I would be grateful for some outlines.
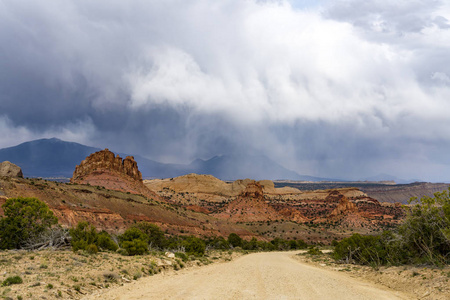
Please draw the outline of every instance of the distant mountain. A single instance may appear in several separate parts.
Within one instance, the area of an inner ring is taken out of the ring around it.
[[[134,156],[142,173],[144,178],[170,178],[192,173],[212,175],[223,180],[232,180],[248,178],[257,180],[266,179],[273,180],[280,179],[310,181],[321,181],[330,179],[301,175],[278,164],[264,155],[235,154],[229,155],[216,156],[208,160],[198,159],[189,164],[165,164],[139,156]],[[90,154],[101,149],[72,142],[68,142],[54,138],[50,139],[42,139],[28,142],[9,148],[0,149],[0,162],[7,160],[21,167],[25,177],[63,177],[70,178],[76,166]],[[122,158],[130,154],[119,153]]]
[[[197,159],[187,166],[197,174],[209,174],[223,180],[233,180],[247,178],[258,180],[267,179],[271,180],[282,179],[309,181],[319,181],[325,179],[305,175],[301,175],[280,165],[267,157],[263,155],[256,155],[237,154],[233,155],[228,155],[216,156],[208,160]]]
[[[26,142],[16,146],[7,148],[0,149],[0,162],[7,160],[21,167],[25,177],[42,177],[46,178],[53,177],[71,177],[76,166],[90,154],[101,149],[86,146],[72,142],[63,141],[55,138],[43,139]]]

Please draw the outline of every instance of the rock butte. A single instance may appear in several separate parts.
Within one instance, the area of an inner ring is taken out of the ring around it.
[[[71,183],[86,184],[105,187],[104,188],[137,194],[141,194],[147,197],[158,199],[158,196],[144,185],[142,179],[142,175],[139,170],[136,162],[132,156],[128,156],[124,159],[117,155],[107,149],[103,149],[90,155],[77,166],[70,181]]]

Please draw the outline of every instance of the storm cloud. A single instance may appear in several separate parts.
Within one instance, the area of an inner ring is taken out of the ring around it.
[[[188,162],[196,158],[209,158],[215,155],[242,152],[262,153],[300,174],[348,179],[361,179],[380,173],[387,173],[406,179],[415,178],[434,181],[450,181],[450,18],[450,6],[442,1],[321,1],[312,6],[313,1],[240,1],[236,0],[158,1],[33,1],[7,0],[0,4],[0,148],[36,138],[53,136],[98,147],[107,147],[119,152],[135,153],[163,162]]]

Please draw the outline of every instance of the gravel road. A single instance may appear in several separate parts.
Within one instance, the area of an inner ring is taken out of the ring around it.
[[[322,269],[302,263],[293,258],[294,252],[271,252],[245,255],[231,262],[216,264],[194,269],[188,269],[169,274],[161,274],[145,278],[124,286],[110,290],[105,293],[90,296],[85,299],[205,299],[316,299],[406,299],[410,299],[406,295],[350,277],[346,274]]]

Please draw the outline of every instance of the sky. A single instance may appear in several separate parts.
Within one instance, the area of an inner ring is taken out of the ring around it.
[[[2,0],[0,7],[0,148],[9,147],[29,140],[51,137],[143,156],[163,162],[187,163],[197,158],[207,159],[217,155],[248,153],[263,154],[297,173],[323,177],[362,180],[378,174],[389,174],[400,178],[450,182],[450,2],[437,0],[374,0],[370,1],[346,0],[321,1],[307,0],[166,0],[162,1],[122,0],[52,0],[44,1]]]

